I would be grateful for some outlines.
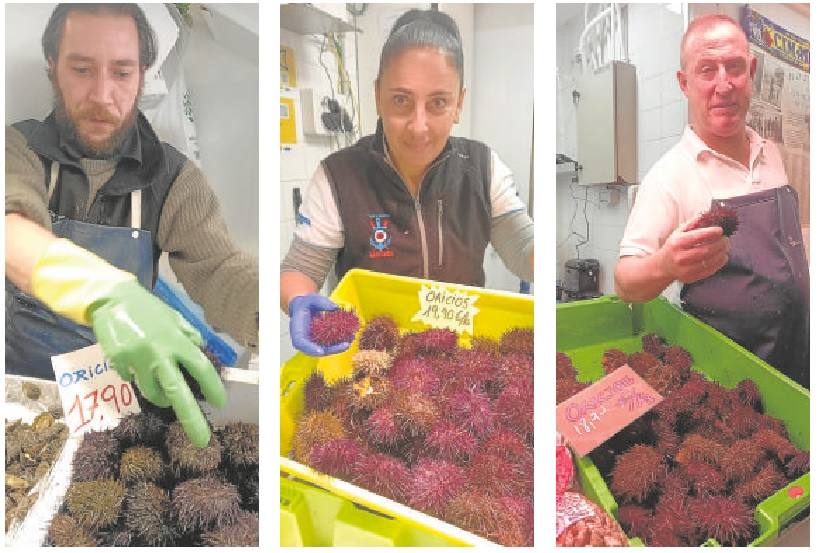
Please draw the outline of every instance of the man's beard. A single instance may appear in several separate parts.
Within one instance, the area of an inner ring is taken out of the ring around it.
[[[131,110],[121,122],[103,107],[98,105],[93,105],[83,109],[76,115],[78,120],[91,117],[111,122],[119,125],[109,137],[103,141],[93,144],[87,141],[82,135],[75,121],[67,111],[63,96],[56,81],[53,84],[55,118],[59,133],[63,140],[73,146],[82,157],[98,159],[112,158],[118,151],[135,126],[137,109],[142,90],[141,86]]]

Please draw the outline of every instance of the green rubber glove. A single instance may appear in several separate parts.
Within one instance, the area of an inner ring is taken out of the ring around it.
[[[35,266],[32,278],[32,292],[54,311],[93,328],[98,342],[120,376],[128,382],[135,377],[138,388],[149,401],[162,407],[172,407],[187,435],[196,446],[205,447],[210,439],[209,427],[179,368],[183,366],[198,383],[206,400],[216,407],[222,407],[227,399],[224,387],[215,369],[200,350],[201,336],[179,313],[169,307],[140,285],[132,274],[120,270],[93,254],[64,239],[58,239],[51,244]]]
[[[191,391],[186,383],[178,366],[182,365],[198,383],[206,400],[215,407],[222,407],[226,399],[225,389],[215,369],[199,348],[202,342],[201,336],[180,314],[170,308],[136,282],[126,282],[114,286],[106,297],[100,299],[89,307],[89,313],[97,339],[116,370],[125,381],[135,377],[139,389],[148,400],[162,407],[172,406],[183,428],[193,444],[204,448],[210,440],[209,427]]]

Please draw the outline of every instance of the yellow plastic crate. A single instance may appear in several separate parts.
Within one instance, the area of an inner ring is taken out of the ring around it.
[[[281,545],[363,545],[367,542],[382,545],[492,545],[496,544],[435,518],[351,484],[322,473],[283,456],[280,460],[282,497],[290,498],[281,505]],[[377,316],[390,315],[402,331],[418,331],[429,327],[420,322],[411,320],[420,308],[418,293],[422,285],[430,285],[430,281],[355,269],[348,272],[331,295],[331,299],[341,306],[355,309],[363,324]],[[321,371],[328,382],[351,375],[352,356],[358,349],[357,339],[347,352],[330,357],[314,358],[298,353],[282,366],[280,378],[280,444],[282,456],[291,450],[296,423],[303,410],[303,388],[307,378],[315,370]],[[532,296],[457,285],[446,287],[478,296],[475,306],[478,310],[473,320],[473,335],[498,338],[507,329],[515,327],[532,327],[534,323],[534,302]],[[346,510],[336,505],[339,499],[372,511],[378,515],[372,519],[356,517],[355,532],[349,522],[352,518],[342,522],[340,513]],[[337,517],[335,531],[323,531],[328,537],[322,537],[317,524],[306,522],[308,510],[324,517]],[[306,493],[301,484],[305,482],[325,493]],[[398,528],[385,537],[384,532],[385,519]],[[461,335],[461,345],[469,345],[469,336]],[[344,528],[344,539],[339,539],[339,527]],[[309,507],[301,503],[309,499],[313,504]]]

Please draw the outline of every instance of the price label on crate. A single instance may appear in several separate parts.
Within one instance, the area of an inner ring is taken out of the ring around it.
[[[421,322],[431,327],[450,329],[459,334],[465,332],[471,335],[473,331],[473,321],[479,310],[474,306],[479,296],[438,284],[424,285],[420,287],[418,294],[420,307],[411,320]]]
[[[128,414],[141,412],[132,385],[122,380],[106,359],[101,347],[95,344],[72,352],[51,357],[67,425],[72,435],[78,435],[90,431],[99,431],[115,427],[121,418]]]
[[[557,406],[557,429],[570,444],[575,455],[584,456],[659,403],[663,398],[626,364]]]

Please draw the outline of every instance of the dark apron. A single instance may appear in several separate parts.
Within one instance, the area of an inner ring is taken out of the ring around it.
[[[739,220],[737,232],[731,237],[729,259],[725,266],[709,278],[682,287],[681,300],[684,309],[720,331],[809,390],[809,271],[799,223],[798,202],[795,190],[789,186],[772,189],[723,200],[712,200],[712,206],[718,204],[736,208]]]
[[[53,380],[54,376],[50,356],[70,352],[96,343],[92,329],[55,313],[34,297],[23,292],[6,279],[5,283],[6,297],[5,305],[6,329],[6,373],[22,375]],[[59,238],[67,238],[77,245],[94,253],[121,269],[136,275],[142,285],[151,290],[153,275],[153,258],[151,232],[140,229],[141,209],[141,191],[131,192],[132,201],[131,218],[132,228],[100,225],[71,220],[52,214],[52,233]],[[52,177],[49,187],[49,199],[54,192],[59,166],[54,161],[51,172]]]

